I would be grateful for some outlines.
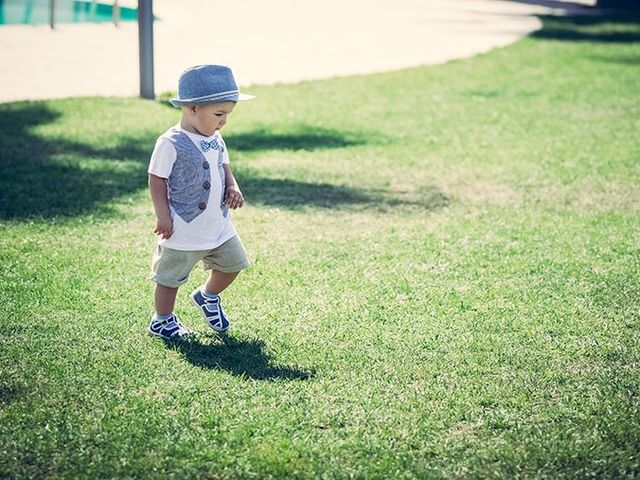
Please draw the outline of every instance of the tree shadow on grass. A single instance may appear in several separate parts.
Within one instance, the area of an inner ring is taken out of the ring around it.
[[[41,136],[34,132],[34,127],[59,121],[61,115],[42,102],[0,105],[0,204],[0,219],[23,219],[37,217],[73,216],[89,213],[97,214],[109,212],[108,202],[117,197],[133,193],[146,186],[146,166],[142,160],[148,156],[154,138],[122,138],[116,147],[99,148],[83,143],[62,138],[49,138]]]
[[[414,192],[391,192],[378,189],[363,189],[326,183],[316,183],[304,182],[288,179],[277,179],[261,177],[255,174],[248,174],[240,168],[235,175],[242,189],[248,203],[259,204],[267,206],[297,210],[307,207],[326,209],[367,209],[382,210],[398,207],[414,207],[426,210],[436,210],[446,207],[451,203],[449,198],[443,193],[433,186],[425,186]]]
[[[0,384],[0,405],[7,405],[15,401],[24,395],[23,389],[18,386],[6,383],[2,383],[4,384]]]
[[[138,132],[129,137],[120,137],[116,146],[102,148],[75,140],[42,136],[35,127],[52,123],[63,123],[62,114],[52,108],[45,102],[19,102],[0,106],[0,220],[23,220],[35,218],[73,217],[90,214],[99,215],[113,214],[113,200],[137,193],[147,185],[147,164],[157,133]],[[379,190],[370,190],[332,184],[269,178],[245,168],[240,161],[235,172],[248,201],[263,205],[289,209],[312,208],[366,208],[381,209],[408,205],[431,209],[446,206],[449,202],[445,196],[430,186],[409,195]],[[351,132],[347,134],[332,130],[316,129],[307,125],[292,125],[283,133],[270,133],[262,127],[250,132],[229,135],[228,142],[240,151],[255,152],[266,150],[311,150],[346,147],[365,144],[371,135]]]
[[[615,13],[611,14],[567,16],[541,15],[539,17],[543,23],[543,28],[531,34],[533,38],[579,42],[612,43],[635,43],[640,42],[640,11],[631,11],[623,14]]]
[[[620,65],[640,65],[640,55],[636,56],[624,56],[609,57],[594,55],[588,57],[595,61]]]
[[[563,0],[510,0],[516,3],[519,3],[529,5],[544,6],[542,7],[557,9],[564,11],[570,11],[573,9],[592,9],[592,7],[586,6],[582,3]]]
[[[274,364],[269,354],[265,353],[265,343],[259,340],[242,340],[226,335],[209,335],[204,342],[198,337],[188,340],[163,340],[168,348],[181,354],[184,359],[195,366],[205,369],[212,369],[223,370],[237,376],[247,377],[257,380],[271,381],[280,379],[287,380],[305,380],[314,376],[316,372],[303,370],[295,367],[287,367]]]
[[[367,144],[377,135],[354,132],[344,133],[339,131],[302,124],[284,127],[287,131],[281,132],[282,126],[260,127],[248,132],[225,134],[225,141],[234,151],[249,152],[271,150],[297,151],[301,150],[308,151],[323,149],[342,148]]]

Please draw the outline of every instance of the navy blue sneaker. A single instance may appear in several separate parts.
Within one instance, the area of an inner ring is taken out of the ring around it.
[[[219,295],[212,296],[204,295],[201,287],[194,290],[190,296],[193,302],[200,310],[207,324],[214,330],[221,333],[227,331],[229,327],[229,322],[226,317],[223,309],[220,303],[220,299]]]
[[[154,317],[148,327],[148,335],[155,336],[165,339],[179,339],[191,336],[195,333],[187,328],[179,322],[176,316],[173,313],[169,319],[161,320]]]

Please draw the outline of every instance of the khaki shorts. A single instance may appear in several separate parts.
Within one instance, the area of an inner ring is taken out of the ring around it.
[[[176,288],[187,282],[190,273],[197,262],[202,260],[205,270],[215,270],[228,273],[238,272],[248,267],[250,263],[240,238],[236,235],[218,247],[210,250],[198,251],[181,251],[158,246],[153,258],[150,279],[159,284],[167,287]]]

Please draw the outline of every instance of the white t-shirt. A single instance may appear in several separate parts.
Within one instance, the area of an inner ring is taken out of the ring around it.
[[[183,129],[179,125],[175,127],[188,136],[202,153],[211,167],[209,171],[211,175],[209,195],[206,209],[189,223],[185,222],[173,209],[170,202],[170,210],[173,222],[173,233],[170,238],[166,239],[159,238],[158,244],[171,249],[187,251],[206,250],[216,248],[237,234],[229,214],[225,217],[220,206],[220,199],[222,195],[222,180],[218,167],[219,150],[212,149],[204,153],[199,145],[202,140],[210,141],[216,139],[222,146],[223,164],[229,164],[229,156],[220,133],[216,132],[213,136],[207,137],[189,132]],[[177,157],[177,153],[171,141],[163,135],[158,138],[151,156],[148,172],[158,177],[168,179],[172,171],[173,165]]]

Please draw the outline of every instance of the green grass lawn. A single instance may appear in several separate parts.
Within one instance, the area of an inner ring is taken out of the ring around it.
[[[226,339],[209,333],[187,296],[206,276],[199,266],[179,295],[176,313],[198,333],[196,341],[171,344],[146,336],[154,285],[146,278],[154,245],[154,218],[146,187],[146,166],[155,138],[179,118],[166,103],[108,97],[0,104],[0,478],[8,478],[498,478],[638,478],[640,464],[640,17],[545,18],[545,30],[512,46],[468,60],[377,75],[248,88],[259,99],[238,106],[224,133],[247,205],[233,215],[253,264],[222,297],[234,327]]]

